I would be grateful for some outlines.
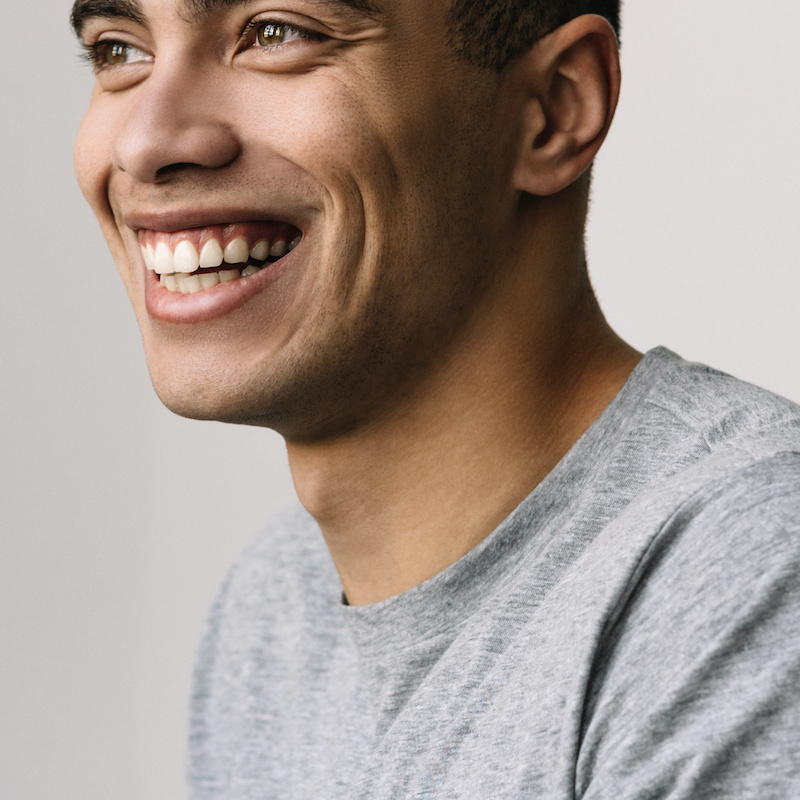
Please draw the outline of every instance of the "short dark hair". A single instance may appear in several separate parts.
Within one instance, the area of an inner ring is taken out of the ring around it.
[[[449,15],[451,42],[458,53],[469,62],[498,72],[502,71],[512,60],[524,52],[539,39],[574,18],[583,14],[598,14],[608,19],[619,37],[620,26],[620,0],[452,0]]]

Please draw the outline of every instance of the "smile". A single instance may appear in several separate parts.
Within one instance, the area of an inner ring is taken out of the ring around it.
[[[298,229],[286,223],[237,223],[228,225],[206,227],[171,233],[143,229],[139,231],[139,241],[142,257],[147,268],[158,275],[160,284],[169,292],[184,294],[193,294],[210,289],[218,284],[250,277],[291,252],[301,242],[302,234]]]

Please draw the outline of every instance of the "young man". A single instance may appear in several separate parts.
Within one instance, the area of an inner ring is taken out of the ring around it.
[[[220,593],[198,661],[192,725],[190,781],[194,798],[623,798],[790,797],[800,789],[800,643],[795,629],[800,595],[800,410],[792,404],[658,349],[642,357],[613,333],[597,307],[587,276],[583,244],[590,166],[611,124],[619,89],[615,4],[554,0],[76,0],[72,20],[95,66],[97,85],[76,146],[76,172],[112,250],[137,315],[155,389],[171,409],[187,416],[273,427],[284,436],[302,508],[283,515],[243,554]]]

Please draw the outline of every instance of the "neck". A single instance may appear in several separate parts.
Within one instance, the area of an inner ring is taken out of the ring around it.
[[[419,379],[390,409],[341,436],[317,442],[287,441],[290,465],[299,499],[320,525],[349,602],[354,605],[374,603],[399,594],[445,570],[490,534],[552,469],[617,394],[641,356],[616,336],[604,320],[585,278],[582,250],[565,254],[556,241],[543,241],[555,227],[540,215],[532,214],[539,250],[549,257],[533,265],[521,259],[503,274],[470,323],[431,372]]]
[[[319,523],[351,605],[374,603],[400,593],[436,575],[467,553],[501,523],[547,474],[594,421],[621,388],[640,355],[619,340],[599,319],[588,317],[578,322],[552,358],[513,358],[506,352],[485,353],[479,341],[466,350],[473,356],[430,378],[402,408],[341,438],[315,444],[288,444],[290,463],[299,499]]]

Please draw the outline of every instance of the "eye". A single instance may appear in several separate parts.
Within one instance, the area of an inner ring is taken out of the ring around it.
[[[152,58],[139,48],[126,42],[111,40],[101,40],[87,47],[88,57],[96,70],[150,60]]]
[[[268,50],[273,49],[297,40],[308,40],[317,41],[323,37],[311,31],[288,23],[267,20],[253,22],[254,35],[253,40],[254,45]]]

